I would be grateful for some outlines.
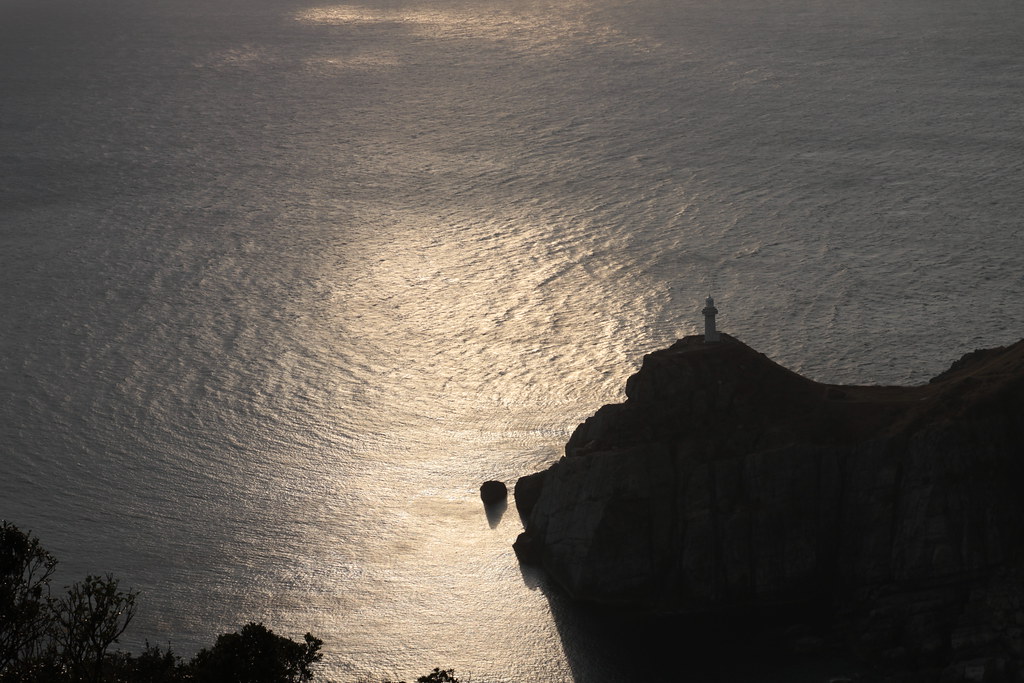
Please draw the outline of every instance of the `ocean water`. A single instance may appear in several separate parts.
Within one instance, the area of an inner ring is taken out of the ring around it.
[[[166,642],[185,656],[252,619],[294,638],[309,630],[324,639],[328,677],[413,677],[441,665],[478,681],[626,681],[633,654],[610,647],[537,576],[520,570],[510,546],[521,527],[512,506],[499,521],[486,517],[476,489],[485,479],[513,480],[555,461],[574,426],[604,403],[616,402],[644,354],[698,330],[704,296],[715,294],[721,328],[791,368],[825,382],[921,384],[968,350],[1016,342],[1024,333],[1024,6],[1015,1],[653,0],[378,0],[349,4],[295,0],[0,0],[0,516],[34,532],[61,561],[60,582],[109,571],[141,591],[140,612],[121,646]]]

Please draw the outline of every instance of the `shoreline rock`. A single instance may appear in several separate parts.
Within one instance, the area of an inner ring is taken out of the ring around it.
[[[498,504],[507,499],[507,487],[503,482],[491,480],[483,483],[480,487],[480,496],[485,506],[490,506]]]
[[[901,661],[912,667],[956,665],[985,658],[1001,661],[1002,673],[1024,671],[1024,583],[1024,347],[1024,343],[968,354],[928,384],[916,387],[844,386],[815,383],[778,365],[731,336],[722,333],[720,343],[703,345],[701,337],[689,337],[645,357],[641,370],[627,381],[625,403],[603,407],[576,429],[566,445],[566,455],[546,471],[517,481],[515,498],[526,529],[514,546],[521,561],[538,564],[574,599],[623,609],[675,614],[762,613],[813,605],[863,650]]]

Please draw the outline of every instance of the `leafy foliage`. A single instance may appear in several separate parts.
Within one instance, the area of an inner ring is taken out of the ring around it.
[[[100,681],[107,650],[125,630],[134,616],[136,591],[120,591],[118,581],[111,576],[101,577],[91,576],[67,588],[64,596],[58,599],[51,597],[50,582],[58,561],[43,549],[38,539],[4,520],[0,529],[0,681],[69,681],[95,682]]]
[[[460,683],[458,679],[454,675],[454,670],[452,669],[443,670],[435,667],[431,673],[417,678],[417,683]]]
[[[261,623],[249,623],[238,632],[220,635],[212,648],[201,650],[190,664],[192,679],[200,683],[292,683],[311,680],[314,676],[311,666],[322,659],[321,647],[323,641],[307,633],[302,644],[275,634]]]
[[[53,635],[61,654],[61,659],[75,680],[98,682],[100,678],[105,653],[127,628],[135,615],[137,591],[123,592],[119,590],[119,582],[109,574],[105,578],[90,576],[68,588],[65,596],[58,602],[55,614]]]
[[[38,540],[4,520],[0,529],[0,678],[7,680],[32,678],[33,663],[41,659],[48,644],[48,637],[53,616],[49,582],[57,563],[56,559],[42,548]]]
[[[147,642],[142,653],[137,656],[122,652],[107,652],[131,624],[136,612],[137,590],[123,591],[114,576],[90,576],[65,588],[65,594],[54,599],[49,586],[58,561],[43,548],[38,539],[3,520],[0,529],[0,683],[302,683],[314,679],[323,641],[308,632],[301,643],[276,634],[261,623],[250,622],[238,632],[221,634],[213,646],[202,650],[186,664],[168,648],[164,650]],[[416,679],[416,683],[460,683],[452,669],[437,669]]]
[[[430,673],[420,676],[416,679],[416,683],[461,683],[459,679],[455,677],[453,669],[442,669],[435,667]],[[389,680],[385,680],[381,683],[394,683]],[[405,683],[403,680],[396,683]]]
[[[124,652],[117,652],[107,657],[105,671],[108,680],[135,683],[177,683],[184,680],[184,665],[179,657],[175,655],[169,647],[165,650],[146,641],[145,646],[141,654],[136,657]]]

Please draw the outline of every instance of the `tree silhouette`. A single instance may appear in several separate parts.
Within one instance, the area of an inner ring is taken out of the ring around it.
[[[138,658],[124,652],[108,653],[108,649],[123,634],[135,616],[137,591],[121,591],[118,580],[109,574],[103,577],[91,575],[67,588],[62,598],[51,597],[50,581],[58,561],[40,546],[39,540],[4,520],[0,529],[0,683],[97,683],[101,681],[143,683],[299,683],[311,680],[322,657],[320,650],[323,641],[307,633],[301,643],[279,636],[260,623],[249,623],[238,632],[219,635],[213,647],[201,650],[186,666],[170,650],[148,645]],[[458,683],[448,672],[435,669],[428,683]]]
[[[459,679],[455,678],[453,669],[441,669],[436,667],[430,673],[417,678],[417,683],[460,683]]]
[[[48,633],[52,620],[52,601],[50,597],[49,582],[58,561],[40,546],[39,540],[4,520],[0,529],[0,679],[31,678],[30,669],[40,659],[48,643]]]
[[[64,597],[58,601],[54,630],[54,639],[60,647],[62,661],[72,675],[73,680],[96,682],[100,680],[105,652],[111,644],[115,643],[134,617],[137,591],[121,592],[117,581],[109,573],[106,577],[88,576],[84,580],[69,587]]]
[[[212,648],[201,650],[190,663],[193,679],[199,683],[293,683],[312,680],[314,673],[311,666],[323,658],[319,650],[323,641],[307,633],[302,644],[275,634],[261,623],[249,623],[238,632],[219,635]]]

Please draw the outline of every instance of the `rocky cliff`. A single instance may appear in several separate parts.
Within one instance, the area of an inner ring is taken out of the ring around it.
[[[758,614],[811,605],[864,647],[905,661],[949,665],[968,678],[975,659],[984,677],[1010,675],[1024,654],[1024,342],[969,354],[927,385],[915,387],[840,386],[816,383],[791,372],[732,337],[723,334],[721,343],[705,345],[698,335],[646,356],[639,372],[627,381],[625,403],[605,406],[574,431],[563,458],[546,471],[520,480],[514,493],[526,529],[515,544],[521,560],[542,565],[558,585],[578,600],[656,612]]]

